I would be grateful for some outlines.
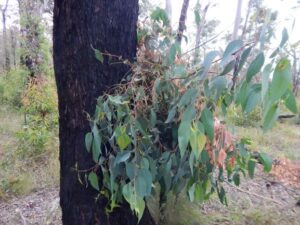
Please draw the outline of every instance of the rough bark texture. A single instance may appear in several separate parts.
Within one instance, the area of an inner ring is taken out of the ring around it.
[[[106,56],[103,64],[96,60],[92,47],[115,55],[120,55],[125,59],[134,60],[136,53],[136,26],[138,15],[138,0],[55,0],[54,11],[54,64],[59,100],[59,118],[60,158],[61,168],[60,193],[63,224],[78,225],[94,224],[127,225],[137,225],[137,219],[132,213],[127,203],[123,204],[107,217],[105,213],[106,200],[102,198],[95,200],[96,194],[92,188],[87,188],[79,183],[77,174],[73,169],[77,163],[79,169],[87,169],[94,165],[91,155],[87,153],[84,143],[84,136],[90,129],[86,113],[94,114],[96,98],[109,88],[110,86],[119,82],[130,68],[122,64],[109,65]],[[154,224],[147,208],[140,224]]]
[[[185,25],[187,14],[187,12],[189,4],[189,0],[184,0],[183,3],[181,10],[181,14],[180,15],[178,31],[177,35],[177,39],[176,39],[180,46],[182,39],[183,35],[183,31],[184,31],[186,27]]]

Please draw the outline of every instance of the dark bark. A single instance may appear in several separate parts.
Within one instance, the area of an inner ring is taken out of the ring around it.
[[[182,39],[183,35],[183,32],[186,28],[185,21],[186,23],[187,12],[189,4],[189,0],[184,0],[183,3],[181,10],[180,18],[179,21],[179,25],[178,30],[177,37],[176,39],[179,44],[180,46],[181,44]]]
[[[95,198],[97,193],[91,188],[80,184],[76,173],[73,169],[77,163],[79,169],[87,169],[94,165],[91,155],[87,153],[84,143],[84,136],[90,129],[86,113],[93,114],[95,110],[96,98],[113,85],[119,82],[130,68],[122,64],[108,64],[106,56],[103,64],[96,60],[91,46],[103,52],[107,52],[116,55],[120,55],[125,59],[133,61],[136,55],[136,45],[137,41],[136,26],[138,15],[138,0],[55,0],[54,11],[54,31],[53,35],[54,47],[54,66],[58,92],[59,104],[59,126],[61,178],[60,183],[60,200],[63,224],[78,225],[110,224],[115,225],[137,225],[137,218],[132,213],[129,206],[125,203],[108,216],[104,213],[107,200],[101,197],[96,202]],[[155,224],[147,208],[140,224]]]

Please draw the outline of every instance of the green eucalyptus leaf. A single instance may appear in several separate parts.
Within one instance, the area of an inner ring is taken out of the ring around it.
[[[256,163],[254,160],[250,159],[248,162],[248,173],[251,178],[255,177],[254,176],[255,167]]]
[[[288,90],[286,96],[285,101],[284,99],[285,105],[291,112],[292,112],[296,114],[297,112],[297,105],[295,97],[291,90]]]
[[[125,162],[129,159],[131,155],[131,151],[121,151],[123,152],[118,152],[118,153],[114,161],[114,166],[115,166],[120,163]]]
[[[177,106],[173,106],[169,112],[168,114],[167,121],[166,119],[165,123],[169,123],[173,121],[177,111]]]
[[[94,50],[95,56],[97,60],[99,60],[102,64],[104,60],[104,58],[102,54],[99,50],[95,49]]]
[[[289,60],[286,58],[282,58],[278,63],[276,67],[274,72],[272,81],[270,85],[269,92],[269,101],[272,103],[278,101],[287,91],[291,85],[292,81],[292,79],[291,66]]]
[[[91,132],[88,132],[85,136],[85,145],[88,152],[90,152],[92,145],[93,140],[93,136]]]
[[[171,64],[173,64],[175,60],[177,52],[177,49],[175,44],[172,44],[169,51],[169,57],[168,57],[170,65]]]
[[[193,202],[194,202],[195,187],[196,186],[195,183],[189,188],[188,192],[190,201]]]
[[[138,174],[135,180],[135,190],[138,196],[142,198],[143,198],[150,195],[151,194],[152,186],[152,176],[149,170],[147,169],[140,169],[138,172]]]
[[[144,198],[139,197],[135,192],[135,190],[132,184],[130,183],[126,184],[125,184],[122,189],[122,193],[125,199],[129,204],[132,210],[136,213],[138,218],[138,222],[140,221],[144,212],[145,207],[145,203],[143,199]]]
[[[209,70],[211,66],[211,65],[216,57],[219,55],[219,51],[212,51],[210,52],[205,56],[202,66],[203,69],[198,72],[200,73],[197,73],[197,77],[198,75],[201,80],[202,80],[206,77],[207,73]]]
[[[178,133],[178,143],[180,151],[181,158],[182,157],[183,157],[187,148],[189,142],[191,129],[190,130],[191,124],[191,122],[189,121],[182,121],[179,126]]]
[[[88,179],[92,187],[98,191],[99,191],[99,187],[98,178],[95,172],[90,172],[88,176]]]
[[[93,138],[92,147],[92,153],[94,162],[98,163],[99,162],[99,158],[101,154],[101,144],[102,140],[100,135],[96,124],[95,123],[92,129]]]
[[[227,74],[234,68],[236,61],[237,60],[233,60],[228,63],[220,74],[219,76],[222,76]]]
[[[233,180],[235,185],[238,186],[240,185],[240,174],[239,173],[235,173],[233,176]]]
[[[126,162],[126,175],[130,178],[128,179],[133,180],[136,172],[136,165],[134,163],[130,162]]]
[[[223,57],[220,64],[222,67],[227,64],[232,60],[234,54],[241,49],[243,45],[243,41],[239,40],[234,40],[229,43],[224,52]]]
[[[251,63],[247,71],[246,78],[247,82],[250,82],[253,76],[260,72],[261,69],[264,63],[265,59],[264,55],[261,51],[261,53],[259,53],[256,57]]]
[[[265,97],[267,93],[269,86],[270,75],[272,71],[272,64],[267,64],[264,68],[262,74],[262,90],[261,94],[263,102],[265,99]]]
[[[190,140],[190,144],[193,152],[195,156],[196,160],[200,158],[199,157],[206,143],[206,137],[197,127],[193,126],[191,128]]]
[[[205,108],[201,113],[201,121],[203,124],[205,128],[205,131],[211,141],[213,141],[214,137],[214,120],[212,112],[209,109]]]
[[[251,87],[251,90],[248,95],[246,103],[244,106],[244,108],[245,112],[249,113],[253,111],[256,106],[261,102],[261,85],[257,84],[256,84]]]
[[[286,28],[284,28],[282,32],[282,38],[279,46],[282,48],[288,40],[289,38],[289,36]]]
[[[180,100],[178,104],[178,107],[183,107],[187,106],[187,105],[192,103],[195,102],[196,98],[198,94],[198,93],[197,89],[193,88],[192,88],[188,90],[183,94],[183,95]]]
[[[272,168],[272,162],[273,162],[272,158],[271,158],[266,154],[264,153],[260,153],[259,158],[260,162],[262,163],[264,167],[264,171],[266,172],[270,172]]]
[[[115,134],[116,141],[120,149],[123,150],[128,147],[128,146],[131,142],[131,139],[126,132],[126,127],[122,126],[121,126],[116,129]]]
[[[266,130],[270,129],[275,123],[278,117],[279,113],[279,108],[277,104],[273,104],[266,108],[263,117],[263,129]]]
[[[252,47],[248,47],[250,48],[245,49],[242,54],[240,60],[238,68],[238,72],[240,72],[244,65],[248,57],[249,56],[252,49]]]

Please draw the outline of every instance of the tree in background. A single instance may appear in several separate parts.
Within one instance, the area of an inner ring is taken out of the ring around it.
[[[8,72],[10,69],[10,59],[8,46],[7,39],[7,33],[6,20],[6,16],[9,0],[6,0],[6,1],[3,7],[2,5],[0,11],[1,9],[2,19],[2,29],[3,29],[2,33],[4,53],[5,57],[5,68]]]
[[[189,4],[189,0],[184,0],[182,5],[179,21],[178,29],[177,33],[177,37],[176,39],[180,47],[182,39],[184,30],[186,29],[186,24],[185,24],[186,22],[187,12]]]
[[[44,29],[42,25],[43,5],[42,1],[36,0],[18,0],[19,5],[20,25],[20,45],[21,49],[20,54],[20,59],[21,65],[25,66],[28,70],[31,77],[35,77],[35,76],[48,73],[49,61],[49,46],[46,39],[44,35]]]

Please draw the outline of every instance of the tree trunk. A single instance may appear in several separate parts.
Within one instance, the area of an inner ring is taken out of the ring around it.
[[[17,35],[18,29],[14,28],[16,27],[11,27],[10,30],[10,34],[11,46],[12,58],[12,62],[15,69],[17,65],[16,59],[16,55],[17,41]]]
[[[165,2],[166,6],[165,4],[165,10],[167,14],[169,20],[169,24],[171,28],[172,26],[172,4],[171,0],[165,0]]]
[[[241,14],[242,4],[242,0],[238,0],[236,12],[234,27],[232,36],[232,40],[238,39],[237,38],[239,27],[241,20]]]
[[[102,197],[95,199],[97,195],[95,190],[79,183],[77,173],[74,169],[76,164],[79,169],[87,169],[94,165],[91,155],[86,151],[84,141],[85,135],[90,129],[86,113],[93,114],[95,110],[96,98],[105,92],[110,87],[119,82],[130,68],[122,64],[110,64],[105,56],[103,64],[96,60],[92,47],[115,55],[119,55],[126,59],[133,61],[136,55],[136,49],[137,39],[136,26],[138,15],[138,0],[55,0],[54,11],[54,31],[53,36],[54,46],[54,66],[58,92],[59,104],[59,127],[61,175],[60,184],[60,203],[62,210],[62,220],[64,225],[92,225],[96,224],[105,225],[137,225],[137,218],[132,213],[128,204],[122,204],[108,217],[105,212],[107,200]],[[155,224],[147,208],[140,224],[150,225]]]
[[[206,16],[210,3],[208,3],[205,7],[203,11],[201,9],[201,4],[199,8],[199,9],[201,17],[201,20],[199,24],[197,24],[196,38],[195,47],[194,60],[194,64],[196,63],[199,56],[200,48],[199,48],[201,40],[202,31],[205,25],[206,21]]]
[[[6,2],[4,6],[1,10],[2,16],[2,20],[3,36],[3,44],[4,48],[5,62],[5,67],[6,71],[9,71],[10,69],[10,56],[8,47],[7,42],[7,38],[6,21],[6,13],[8,5],[9,0],[6,0]]]
[[[19,5],[20,25],[20,46],[21,50],[20,57],[20,64],[27,68],[30,73],[31,78],[41,74],[40,66],[44,61],[41,51],[41,42],[44,38],[43,35],[45,35],[41,32],[42,6],[42,1],[38,0],[18,0]]]
[[[187,12],[189,4],[189,0],[183,0],[183,4],[181,9],[181,13],[180,15],[178,31],[177,35],[177,39],[176,39],[179,44],[180,46],[181,44],[182,39],[183,35],[183,32],[186,28],[185,21],[186,23]]]

